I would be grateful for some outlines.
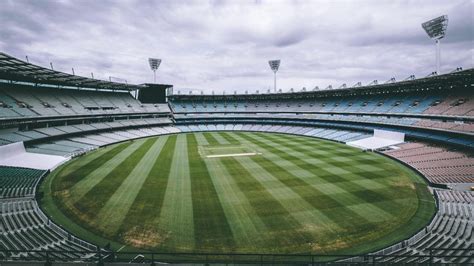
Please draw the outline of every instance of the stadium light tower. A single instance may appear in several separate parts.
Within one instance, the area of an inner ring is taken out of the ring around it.
[[[272,71],[274,72],[274,91],[276,94],[277,89],[276,88],[276,74],[279,68],[280,64],[280,60],[270,60],[269,63],[270,66]]]
[[[151,58],[148,59],[150,67],[154,74],[154,83],[156,83],[156,71],[159,67],[161,63],[161,59]]]
[[[422,24],[423,29],[424,29],[430,38],[435,40],[436,44],[436,68],[437,74],[440,74],[440,40],[445,37],[448,23],[448,18],[447,14],[442,16],[438,17],[423,23]]]

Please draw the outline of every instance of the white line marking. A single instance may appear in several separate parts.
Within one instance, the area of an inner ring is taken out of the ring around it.
[[[250,156],[259,155],[262,153],[258,153],[254,152],[252,153],[243,153],[229,154],[213,155],[209,155],[205,157],[208,158],[214,158],[227,157],[231,157],[246,156]]]

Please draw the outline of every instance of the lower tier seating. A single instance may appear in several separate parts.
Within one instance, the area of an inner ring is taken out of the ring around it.
[[[400,264],[404,265],[421,264],[428,264],[430,259],[432,263],[470,264],[474,263],[473,251],[474,245],[473,237],[474,215],[474,192],[464,191],[440,190],[433,191],[438,198],[439,209],[429,225],[412,237],[406,240],[387,248],[371,254],[378,263],[387,264]],[[356,257],[345,261],[354,263],[367,262],[366,258],[360,257]]]
[[[0,145],[3,145],[21,141],[26,142],[28,141],[45,139],[53,137],[58,137],[73,133],[77,134],[102,130],[116,130],[122,128],[126,128],[140,126],[148,126],[166,124],[171,124],[171,120],[166,117],[159,117],[157,118],[134,119],[124,120],[117,120],[113,122],[101,122],[85,124],[76,124],[61,126],[55,126],[39,128],[28,130],[20,130],[12,129],[0,130]],[[60,149],[64,150],[65,148]]]
[[[28,197],[5,200],[0,200],[0,214],[2,218],[0,225],[0,248],[8,250],[20,250],[17,252],[6,252],[0,253],[0,257],[6,257],[17,260],[33,260],[37,259],[44,260],[47,254],[41,251],[49,250],[60,251],[59,253],[52,252],[47,255],[53,260],[66,260],[66,261],[89,257],[91,252],[96,250],[95,246],[76,238],[57,226],[50,222],[48,218],[41,212],[34,198]],[[36,252],[25,252],[27,250]],[[69,251],[65,253],[61,251]]]
[[[418,170],[433,183],[474,183],[474,155],[462,151],[450,150],[447,148],[421,143],[406,143],[397,146],[401,149],[386,151],[385,153],[406,163]]]
[[[322,119],[315,119],[311,116],[290,114],[292,115],[268,114],[251,114],[240,117],[231,114],[223,116],[197,116],[193,114],[185,117],[175,115],[176,124],[184,124],[188,123],[195,124],[235,123],[258,124],[285,124],[291,126],[323,127],[336,127],[351,130],[371,132],[376,129],[400,132],[405,134],[405,137],[432,142],[441,142],[450,146],[454,145],[465,148],[474,149],[474,139],[472,134],[450,132],[443,130],[428,130],[417,127],[416,128],[411,125],[407,127],[408,123],[403,126],[399,126],[382,117],[378,118],[381,121],[375,123],[368,121],[363,117],[364,121],[362,124],[357,118],[353,121],[348,121],[344,115],[340,117],[336,116]],[[395,118],[402,121],[405,119]]]
[[[7,198],[29,196],[33,196],[35,187],[38,181],[47,171],[41,170],[24,168],[12,167],[0,166],[0,198]]]
[[[215,124],[217,125],[209,124],[201,124],[197,125],[178,125],[177,128],[183,132],[202,131],[228,130],[235,131],[254,131],[267,132],[286,133],[299,135],[303,135],[327,139],[342,142],[346,142],[368,137],[368,133],[346,130],[325,128],[321,128],[297,126],[273,125],[249,124]]]

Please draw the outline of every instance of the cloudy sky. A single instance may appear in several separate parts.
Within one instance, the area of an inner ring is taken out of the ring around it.
[[[449,16],[448,34],[442,43],[442,71],[447,72],[459,66],[473,68],[474,41],[473,0],[428,0],[410,1],[406,0],[310,1],[246,0],[220,1],[162,0],[158,1],[94,0],[2,0],[0,11],[0,50],[23,60],[27,54],[33,63],[47,67],[52,61],[55,69],[70,73],[73,66],[77,75],[89,76],[92,71],[96,78],[106,79],[110,76],[126,79],[130,83],[145,83],[154,80],[147,61],[148,57],[156,57],[164,60],[157,74],[159,83],[175,84],[175,88],[193,88],[211,92],[255,90],[265,91],[273,86],[273,75],[267,63],[268,59],[282,59],[277,86],[283,90],[319,87],[324,88],[330,84],[337,87],[344,83],[351,85],[361,80],[364,85],[375,79],[383,82],[392,77],[403,79],[413,73],[418,77],[425,76],[435,69],[435,46],[420,26],[422,22],[444,14]]]

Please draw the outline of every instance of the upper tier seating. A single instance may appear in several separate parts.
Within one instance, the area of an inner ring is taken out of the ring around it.
[[[191,120],[208,122],[212,120],[233,119],[237,122],[243,119],[278,119],[300,121],[305,124],[307,120],[316,120],[322,123],[329,121],[338,123],[343,122],[347,125],[351,124],[353,129],[367,126],[373,129],[400,130],[412,137],[437,141],[454,143],[458,145],[474,147],[474,91],[465,89],[463,85],[451,89],[410,92],[385,93],[330,96],[323,94],[295,94],[291,96],[284,94],[254,96],[256,95],[220,96],[173,96],[170,101],[170,105],[174,112],[174,116],[177,121]],[[450,135],[450,131],[456,133],[456,135]]]
[[[318,114],[304,113],[300,114],[288,113],[261,113],[257,114],[251,113],[239,113],[235,114],[231,113],[220,114],[204,113],[192,113],[190,114],[176,114],[173,116],[177,119],[194,118],[210,118],[214,117],[227,118],[291,118],[296,120],[309,119],[344,121],[381,124],[396,125],[416,127],[427,128],[433,128],[452,131],[474,133],[474,122],[461,121],[453,122],[444,122],[441,120],[437,120],[422,118],[389,116],[389,117],[382,115],[369,115],[347,114],[324,114],[316,113]]]
[[[83,115],[133,113],[169,113],[170,110],[167,104],[142,104],[131,96],[129,92],[112,92],[81,90],[45,88],[41,87],[13,86],[2,85],[0,88],[0,118],[5,119],[19,117],[39,117],[76,116]]]
[[[466,95],[460,94],[456,95],[434,94],[407,94],[401,93],[399,94],[355,96],[348,97],[314,98],[296,99],[292,98],[288,99],[258,100],[253,99],[247,100],[186,100],[176,99],[171,101],[171,105],[175,112],[180,113],[207,112],[311,112],[334,113],[362,113],[385,114],[431,114],[451,116],[474,116],[474,93]]]
[[[459,93],[453,93],[448,95],[440,95],[437,101],[429,108],[424,111],[424,113],[429,114],[441,114],[445,115],[466,116],[474,116],[474,98],[470,95],[463,94]]]

